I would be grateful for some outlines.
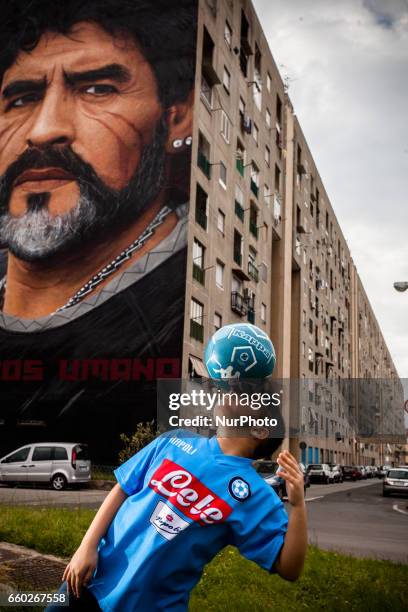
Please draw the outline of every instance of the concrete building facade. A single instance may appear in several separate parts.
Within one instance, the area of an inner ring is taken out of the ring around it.
[[[401,391],[396,370],[358,275],[336,216],[251,2],[244,0],[200,0],[199,7],[194,131],[193,138],[183,362],[183,376],[206,375],[202,361],[204,346],[216,329],[227,323],[250,321],[269,333],[276,347],[277,359],[274,377],[299,381],[295,391],[291,391],[290,412],[285,418],[296,416],[298,432],[285,439],[284,445],[305,462],[364,463],[385,463],[386,453],[379,443],[366,444],[359,438],[356,400],[347,403],[337,382],[362,378],[394,378],[398,396]],[[397,411],[382,417],[382,427],[387,419],[395,419],[389,429],[397,432],[399,424]],[[395,444],[387,457],[392,463]]]

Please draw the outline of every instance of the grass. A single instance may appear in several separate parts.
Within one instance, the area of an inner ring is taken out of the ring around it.
[[[275,575],[271,575],[243,557],[232,547],[226,548],[206,567],[201,580],[193,591],[190,603],[190,612],[235,612],[279,610],[283,612],[297,612],[303,610],[324,610],[340,612],[353,610],[361,612],[394,612],[405,611],[408,598],[408,566],[385,561],[354,558],[332,552],[326,552],[310,546],[303,575],[297,582],[289,583]],[[0,540],[24,545],[45,553],[68,557],[75,551],[96,511],[85,509],[33,508],[0,506]]]
[[[105,480],[116,481],[113,471],[114,467],[104,466],[100,466],[96,465],[91,467],[91,476],[92,480]]]

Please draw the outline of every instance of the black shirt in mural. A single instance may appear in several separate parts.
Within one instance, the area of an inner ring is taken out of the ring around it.
[[[92,460],[101,463],[116,463],[118,450],[122,447],[119,437],[121,432],[132,433],[137,423],[156,418],[156,378],[179,377],[181,373],[185,290],[186,247],[176,251],[148,273],[93,308],[61,325],[21,331],[0,326],[0,455],[29,442],[44,441],[75,441],[89,443]]]

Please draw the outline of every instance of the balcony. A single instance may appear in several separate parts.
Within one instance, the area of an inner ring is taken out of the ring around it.
[[[244,219],[244,210],[241,204],[236,200],[235,201],[235,214],[243,223]]]
[[[255,324],[255,310],[251,309],[249,309],[247,315],[247,319],[249,323]]]
[[[201,342],[203,342],[204,338],[204,326],[196,321],[192,319],[190,321],[190,336],[195,339]]]
[[[244,163],[243,159],[239,158],[237,158],[236,161],[236,168],[239,173],[243,178],[244,175]]]
[[[231,308],[233,311],[241,316],[245,316],[247,313],[247,309],[246,304],[244,298],[240,293],[236,292],[232,292],[231,295]]]
[[[199,150],[198,152],[198,156],[197,161],[198,166],[207,177],[209,180],[211,177],[211,165],[208,159],[203,152]]]
[[[251,178],[250,185],[251,192],[257,197],[258,197],[259,192],[259,188],[255,181]]]
[[[195,219],[198,224],[205,230],[207,229],[207,220],[208,220],[206,212],[204,209],[196,207],[195,215]]]
[[[256,224],[256,221],[251,220],[249,226],[250,233],[257,239],[258,239],[258,231],[259,229]]]
[[[255,282],[259,282],[259,270],[257,266],[251,261],[249,261],[248,264],[248,274]]]
[[[238,265],[242,267],[242,255],[240,251],[234,250],[233,257],[234,260]]]
[[[193,263],[193,267],[192,274],[194,279],[197,280],[200,284],[205,285],[205,270],[201,267],[195,263]]]

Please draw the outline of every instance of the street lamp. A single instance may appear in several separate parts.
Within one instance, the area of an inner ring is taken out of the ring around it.
[[[399,292],[403,292],[407,290],[408,288],[408,282],[394,282],[394,288]]]

